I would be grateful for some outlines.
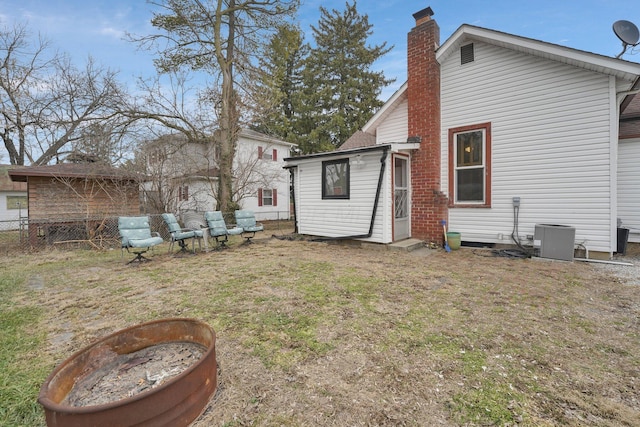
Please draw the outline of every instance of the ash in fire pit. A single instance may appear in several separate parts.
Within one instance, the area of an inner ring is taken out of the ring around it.
[[[82,377],[77,380],[74,386],[62,403],[69,406],[76,407],[99,405],[118,401],[152,389],[180,374],[201,358],[206,350],[204,346],[190,342],[168,342],[151,346],[132,353],[119,355],[109,350],[102,355],[99,367],[89,371]]]

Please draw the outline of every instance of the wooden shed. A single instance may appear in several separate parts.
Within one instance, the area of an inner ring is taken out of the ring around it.
[[[139,175],[106,165],[91,163],[64,163],[55,165],[17,167],[8,171],[12,182],[27,182],[28,205],[29,209],[28,241],[32,247],[53,243],[61,241],[82,240],[90,241],[98,235],[109,218],[128,215],[136,215],[140,214],[139,189]]]

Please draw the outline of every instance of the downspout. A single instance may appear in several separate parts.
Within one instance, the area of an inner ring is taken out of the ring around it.
[[[368,233],[366,234],[353,235],[336,237],[322,237],[311,239],[311,241],[324,241],[343,240],[361,238],[368,238],[372,235],[375,222],[375,218],[377,213],[377,209],[380,197],[382,184],[384,175],[384,171],[386,166],[386,161],[388,154],[389,146],[384,146],[382,155],[380,159],[380,168],[378,181],[369,229]]]
[[[289,169],[290,177],[290,197],[293,202],[294,222],[294,233],[298,234],[298,218],[296,205],[295,190],[295,179],[294,168],[287,168]]]

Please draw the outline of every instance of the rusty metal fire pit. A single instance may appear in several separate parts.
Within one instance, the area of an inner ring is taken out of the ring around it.
[[[217,387],[217,371],[215,349],[215,333],[211,327],[198,320],[177,318],[154,321],[127,328],[106,337],[75,353],[54,369],[41,388],[38,401],[44,407],[47,427],[125,426],[187,426],[201,414]],[[179,342],[200,345],[203,350],[202,356],[180,373],[155,388],[112,402],[87,406],[73,406],[64,402],[77,382],[99,368],[105,354],[128,355],[153,346]]]

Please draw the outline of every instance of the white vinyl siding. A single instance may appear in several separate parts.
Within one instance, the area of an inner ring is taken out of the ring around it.
[[[462,240],[502,243],[507,243],[513,228],[512,197],[520,197],[519,230],[521,236],[533,235],[535,224],[560,224],[576,227],[576,242],[586,242],[589,250],[610,252],[611,220],[611,115],[610,95],[614,81],[607,76],[475,41],[475,62],[460,66],[459,53],[452,55],[441,65],[442,121],[442,189],[448,189],[448,129],[487,122],[491,123],[492,145],[491,208],[453,208],[449,210],[449,222],[451,229],[462,233]]]
[[[15,224],[7,224],[7,228],[18,229],[18,221],[20,214],[24,217],[28,216],[27,196],[27,192],[0,192],[0,221],[16,221]],[[21,209],[10,206],[13,198],[14,202],[16,197],[19,200],[26,200],[21,205]]]
[[[283,169],[284,163],[283,159],[290,155],[290,144],[280,144],[274,140],[262,140],[245,137],[241,135],[238,142],[234,162],[234,173],[238,181],[244,183],[245,187],[243,197],[240,204],[243,209],[254,211],[257,221],[263,221],[285,219],[289,219],[289,192],[290,176],[288,170]],[[277,194],[277,206],[264,204],[260,206],[258,196],[259,188],[275,189]],[[259,147],[262,147],[262,152],[271,154],[271,159],[258,159]],[[276,152],[276,160],[273,160],[273,152]]]
[[[233,171],[236,180],[234,184],[240,186],[236,195],[240,198],[239,203],[242,208],[254,211],[257,221],[290,219],[289,195],[290,191],[290,176],[288,171],[284,169],[284,158],[290,155],[292,144],[269,138],[257,133],[241,131],[237,144],[233,165]],[[218,178],[198,175],[194,172],[203,169],[215,169],[217,165],[213,150],[207,150],[203,144],[185,144],[175,155],[178,160],[174,163],[190,165],[187,171],[171,170],[170,175],[180,177],[176,183],[188,186],[188,200],[178,201],[177,209],[181,210],[211,211],[216,209],[215,193],[218,185]],[[259,205],[258,192],[260,188],[276,189],[277,205]],[[270,160],[258,160],[259,147],[272,155]],[[171,166],[173,160],[165,162]]]
[[[381,144],[402,142],[406,142],[408,135],[408,104],[405,96],[405,98],[385,119],[376,130],[377,144]]]
[[[630,229],[629,242],[640,242],[640,166],[638,162],[640,158],[640,138],[635,139],[627,139],[621,140],[618,146],[618,180],[617,184],[618,192],[618,216],[622,221],[622,227]]]
[[[300,161],[294,170],[296,175],[295,188],[298,230],[302,234],[335,238],[367,234],[369,230],[380,170],[381,150],[360,154],[364,165],[358,166],[352,164],[350,168],[350,199],[322,200],[322,162],[318,159]],[[379,204],[377,211],[372,236],[364,240],[379,243],[389,243],[391,239],[390,220],[391,205],[389,191],[391,184],[389,176],[389,166],[392,154],[388,153]],[[323,160],[337,159],[341,157],[329,157]]]

